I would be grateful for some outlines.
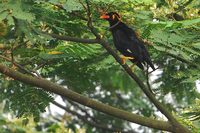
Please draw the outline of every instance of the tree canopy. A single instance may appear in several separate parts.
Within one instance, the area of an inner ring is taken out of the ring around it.
[[[200,36],[199,38],[200,30],[200,2],[196,0],[145,0],[141,1],[137,0],[122,0],[118,1],[110,0],[68,0],[64,1],[56,0],[48,0],[44,1],[36,0],[1,0],[0,5],[0,70],[1,96],[0,101],[2,102],[3,110],[1,114],[11,112],[16,118],[23,118],[22,124],[27,125],[32,118],[37,126],[35,128],[38,132],[44,130],[48,132],[58,132],[63,128],[67,128],[66,132],[77,131],[77,126],[87,132],[103,133],[108,132],[122,132],[126,133],[135,132],[149,132],[150,130],[154,132],[167,131],[181,133],[199,132],[198,121],[200,119],[199,104],[198,98],[200,98],[196,81],[200,79],[200,51]],[[128,66],[132,63],[128,61],[125,65],[113,44],[112,34],[109,30],[109,26],[108,22],[99,18],[102,15],[112,11],[117,12],[121,17],[124,23],[137,32],[138,37],[143,41],[151,56],[152,61],[157,70],[153,71],[147,65],[144,72],[135,66],[134,74]],[[63,116],[57,115],[56,118],[41,122],[44,119],[42,115],[46,110],[50,103],[54,103],[57,107],[67,111]],[[7,126],[8,122],[2,116],[2,121],[6,128],[2,126],[1,129],[10,132],[12,128],[25,132],[28,131],[24,128],[21,129]],[[61,96],[66,105],[66,107],[53,100],[57,96]],[[163,120],[162,117],[157,115],[158,110],[169,120],[167,121]],[[137,129],[133,128],[132,123],[136,123],[140,125]],[[65,121],[64,126],[57,123]],[[152,77],[156,74],[156,79]],[[168,95],[170,100],[166,99]]]

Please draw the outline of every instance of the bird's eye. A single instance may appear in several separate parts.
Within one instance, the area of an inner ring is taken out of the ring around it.
[[[115,15],[112,15],[113,21],[115,19]]]

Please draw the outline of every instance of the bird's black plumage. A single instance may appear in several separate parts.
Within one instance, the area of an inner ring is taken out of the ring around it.
[[[137,62],[139,63],[135,64],[141,69],[144,70],[143,64],[145,64],[145,62],[150,65],[153,70],[155,70],[154,66],[151,61],[149,53],[143,44],[142,41],[139,40],[135,32],[135,31],[130,28],[124,23],[123,23],[118,14],[114,12],[110,12],[110,13],[101,16],[101,18],[108,20],[110,24],[111,30],[113,36],[114,44],[118,51],[122,53],[125,56],[130,57],[134,57],[134,59],[130,59],[130,61],[134,63]]]

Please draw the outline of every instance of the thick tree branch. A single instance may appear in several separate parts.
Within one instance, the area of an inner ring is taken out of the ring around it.
[[[80,119],[85,123],[86,123],[91,126],[101,129],[112,132],[116,132],[131,133],[137,133],[133,131],[125,131],[122,129],[118,129],[114,128],[116,129],[110,128],[109,128],[101,124],[96,123],[92,121],[90,121],[89,122],[88,117],[80,115],[79,113],[73,111],[66,107],[65,107],[62,105],[54,101],[52,101],[53,104],[61,108],[69,113],[70,113],[76,116]]]
[[[174,126],[171,122],[167,122],[156,120],[130,113],[126,111],[115,108],[101,103],[88,98],[70,90],[63,88],[63,87],[49,81],[42,78],[32,77],[26,75],[18,72],[5,66],[1,64],[0,65],[0,72],[17,80],[27,84],[45,89],[45,90],[50,91],[56,94],[66,97],[71,100],[72,100],[81,104],[92,108],[99,111],[115,117],[119,118],[135,123],[157,129],[174,132],[179,133],[191,133],[187,130],[184,130],[179,127]],[[126,65],[125,66],[127,70],[128,68],[128,73],[132,72],[131,70],[129,71],[130,68]],[[120,61],[121,65],[123,62],[121,59]],[[104,43],[104,40],[102,40],[102,43]]]
[[[41,33],[46,34],[54,38],[56,38],[62,40],[70,41],[82,43],[86,43],[91,44],[98,43],[98,39],[83,39],[74,37],[61,35],[53,34],[45,32],[41,32]]]

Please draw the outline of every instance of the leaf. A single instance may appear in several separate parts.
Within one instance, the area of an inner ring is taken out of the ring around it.
[[[187,26],[199,23],[200,21],[200,19],[194,19],[192,20],[188,20],[180,21],[178,22],[183,24],[183,26]]]
[[[3,111],[4,113],[9,112],[10,108],[9,109],[10,105],[9,107],[10,104],[8,100],[6,100],[6,102],[4,106]]]
[[[191,121],[195,121],[200,120],[200,116],[196,116],[195,118],[191,119]]]
[[[167,49],[164,47],[158,46],[154,46],[154,48],[160,51],[165,51]]]
[[[17,2],[13,0],[9,1],[4,4],[10,12],[7,13],[11,13],[9,15],[14,17],[18,19],[25,20],[29,22],[33,21],[35,19],[35,15],[27,10],[23,10],[22,7],[23,6],[27,8],[28,7],[29,7],[31,6],[24,2]]]
[[[26,21],[30,22],[34,20],[35,18],[35,16],[31,13],[25,12],[21,10],[17,10],[19,11],[12,13],[12,16],[18,19],[26,20]]]
[[[182,54],[182,57],[188,60],[192,60],[192,58],[182,51],[180,50],[179,52],[181,56]]]
[[[191,46],[194,46],[196,48],[200,49],[200,43],[196,43]]]
[[[35,32],[39,35],[43,36],[45,39],[49,40],[56,39],[46,34],[41,33],[41,30],[35,28],[31,26],[32,30],[33,28]]]
[[[40,53],[39,56],[40,57],[44,59],[53,59],[66,58],[73,57],[74,55],[68,53],[58,54],[50,54],[44,53]]]
[[[179,114],[184,117],[189,117],[193,115],[196,115],[198,113],[196,112],[186,112],[188,113]]]
[[[168,21],[167,20],[166,25],[167,23],[166,28],[168,27],[172,27],[173,23],[174,25],[173,21]]]
[[[62,5],[65,10],[66,8],[66,11],[71,12],[73,10],[82,10],[83,7],[82,6],[77,0],[66,0],[68,1],[63,3],[65,4]]]
[[[14,25],[15,24],[14,21],[13,17],[9,15],[7,18],[8,20],[8,24],[10,25]]]
[[[0,20],[4,20],[8,15],[8,12],[7,11],[3,11],[3,13],[0,13]]]
[[[193,54],[195,54],[199,55],[200,53],[188,47],[181,45],[179,46],[190,52]]]
[[[22,126],[26,126],[29,122],[29,119],[27,118],[25,119],[23,119],[22,122]]]
[[[19,19],[18,22],[20,28],[25,34],[32,43],[34,43],[34,41],[31,35],[30,34],[31,31],[30,30],[27,26],[24,25],[24,21],[23,21]]]
[[[193,82],[199,79],[200,79],[200,75],[198,76],[197,76],[190,78],[187,79],[182,81],[181,83],[195,83]]]

